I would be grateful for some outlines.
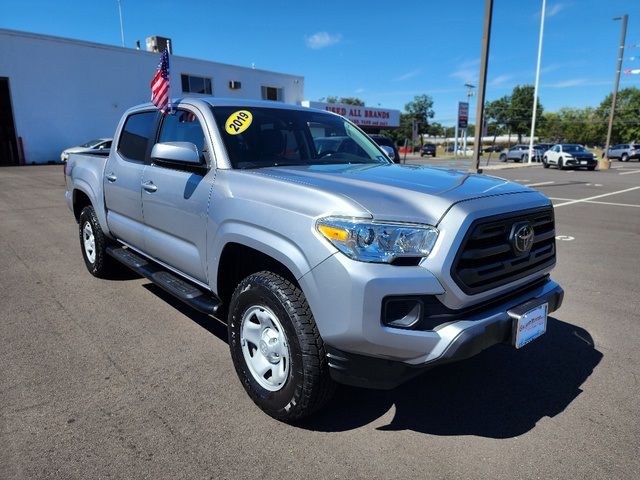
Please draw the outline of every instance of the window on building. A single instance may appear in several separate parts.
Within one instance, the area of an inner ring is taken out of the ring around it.
[[[272,87],[268,86],[262,86],[262,99],[265,100],[279,101],[283,101],[283,88]]]
[[[144,162],[150,139],[155,134],[155,122],[157,114],[155,111],[132,114],[128,117],[121,133],[118,148],[118,152],[129,160],[135,161]]]
[[[182,89],[183,93],[194,93],[201,94],[212,95],[212,87],[211,78],[182,74],[181,77]]]

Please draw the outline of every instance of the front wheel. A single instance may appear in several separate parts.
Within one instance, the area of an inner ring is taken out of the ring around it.
[[[627,154],[623,154],[621,157],[621,161],[623,162],[627,162],[629,159],[629,158]]]
[[[596,167],[597,166],[590,166],[586,168],[588,169],[586,170],[590,171],[594,171]]]
[[[229,345],[236,372],[243,386],[251,398],[261,409],[274,418],[287,422],[295,421],[308,416],[324,406],[331,397],[336,386],[330,377],[325,349],[306,298],[300,288],[284,278],[271,272],[263,271],[249,276],[240,283],[233,294],[229,308],[228,327]]]
[[[563,158],[559,158],[557,166],[559,168],[557,169],[564,170],[564,162]]]

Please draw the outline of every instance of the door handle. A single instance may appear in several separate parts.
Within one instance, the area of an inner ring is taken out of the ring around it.
[[[108,181],[113,183],[114,182],[117,180],[117,176],[112,172],[109,173],[105,175],[105,176]]]
[[[156,191],[157,191],[157,186],[151,181],[146,182],[142,183],[142,187],[148,192],[152,193]]]

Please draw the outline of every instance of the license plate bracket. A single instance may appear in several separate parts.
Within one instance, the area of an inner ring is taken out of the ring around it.
[[[548,303],[544,300],[536,299],[513,308],[507,312],[512,319],[512,344],[518,349],[538,338],[546,332],[548,309]]]

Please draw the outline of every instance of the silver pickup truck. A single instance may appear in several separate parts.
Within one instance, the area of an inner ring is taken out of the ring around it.
[[[291,422],[315,412],[329,400],[337,383],[374,388],[392,388],[433,366],[470,357],[495,344],[507,344],[519,348],[546,332],[547,315],[560,307],[564,291],[548,276],[556,261],[554,211],[549,199],[534,190],[497,178],[442,169],[393,164],[382,149],[349,120],[328,112],[278,103],[204,98],[176,100],[173,111],[162,115],[150,103],[127,110],[117,127],[109,157],[71,154],[65,167],[66,200],[78,223],[81,251],[90,274],[106,278],[120,264],[126,265],[196,309],[227,322],[230,352],[240,381],[255,403],[272,417]]]

